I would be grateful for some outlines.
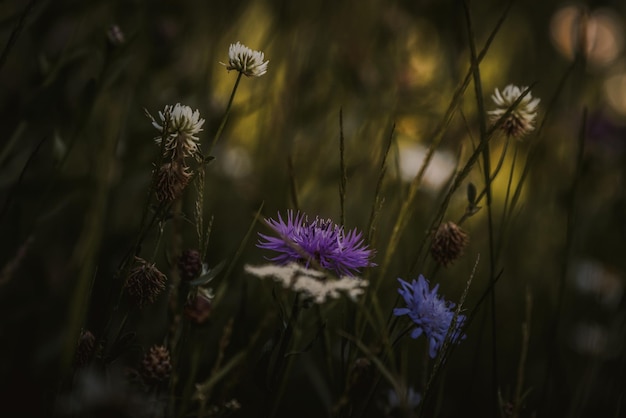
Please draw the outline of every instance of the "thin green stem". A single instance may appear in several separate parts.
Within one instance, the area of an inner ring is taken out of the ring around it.
[[[515,389],[514,402],[514,406],[512,416],[514,418],[519,418],[523,399],[522,393],[524,384],[525,369],[528,351],[530,333],[532,306],[532,296],[529,288],[527,286],[526,291],[526,311],[525,320],[522,326],[522,341],[520,353],[520,357],[517,374],[517,381]]]
[[[582,175],[582,168],[584,152],[584,147],[587,125],[587,108],[584,108],[582,118],[581,126],[579,132],[575,171],[568,202],[567,213],[567,218],[565,238],[565,249],[561,263],[561,274],[558,285],[557,298],[554,320],[551,327],[550,338],[548,349],[548,361],[543,391],[542,405],[545,409],[546,400],[551,388],[549,385],[553,370],[557,351],[555,347],[560,326],[565,290],[565,284],[570,272],[570,261],[574,247],[574,235],[576,223],[576,203],[580,182]]]
[[[16,25],[13,29],[9,38],[0,56],[0,70],[3,67],[11,51],[15,45],[19,36],[25,25],[26,20],[30,13],[32,12],[39,0],[31,0],[26,6],[19,19]]]
[[[159,224],[159,231],[156,243],[155,244],[151,257],[148,261],[152,262],[156,259],[160,245],[163,236],[164,228],[163,224],[161,221]]]
[[[483,171],[487,201],[488,223],[489,251],[489,279],[490,283],[494,283],[495,277],[495,250],[491,187],[490,151],[488,142],[486,125],[482,86],[479,64],[476,53],[475,38],[470,10],[466,0],[463,3],[467,27],[471,55],[473,75],[478,111],[480,134],[480,143],[483,147],[482,153],[483,165]],[[498,380],[497,333],[496,322],[496,299],[495,286],[493,286],[491,293],[491,318],[492,358],[492,390],[493,416],[496,417],[498,413],[498,400],[497,393],[499,385]]]
[[[494,181],[496,177],[499,173],[503,165],[504,160],[507,153],[510,142],[512,141],[507,137],[506,141],[496,167],[491,174],[490,181],[490,185]],[[483,198],[487,192],[487,187],[484,187],[482,191],[479,193],[474,202],[474,205],[477,205]],[[456,224],[461,225],[471,214],[466,212],[459,220]]]
[[[382,279],[385,277],[392,257],[396,252],[399,242],[401,232],[405,230],[409,215],[411,212],[411,207],[422,181],[422,179],[434,155],[436,149],[442,140],[444,132],[449,125],[460,103],[462,97],[471,80],[473,69],[469,68],[463,80],[455,91],[453,96],[443,117],[431,137],[433,138],[423,162],[422,166],[411,183],[407,197],[403,202],[392,231],[383,260],[380,266],[377,279],[373,286],[373,291],[376,292]],[[483,48],[475,58],[476,66],[480,63],[489,49],[491,44],[504,21],[513,2],[509,1],[507,5],[495,27],[490,34]]]
[[[223,117],[220,125],[210,145],[210,146],[205,155],[206,157],[210,156],[212,150],[215,145],[221,136],[224,129],[230,113],[232,106],[233,101],[238,87],[243,74],[242,72],[239,72],[232,91],[229,100],[225,113]]]
[[[286,368],[286,352],[292,340],[294,330],[294,326],[297,321],[299,314],[301,310],[301,306],[298,292],[294,299],[291,312],[285,330],[281,339],[279,347],[268,383],[270,390],[274,393],[267,399],[272,401],[271,412],[269,416],[275,416],[278,408],[282,391],[276,386],[280,379],[284,379],[284,372]]]
[[[382,199],[380,197],[383,180],[384,180],[387,168],[387,158],[393,141],[395,128],[395,124],[393,124],[386,142],[381,159],[378,178],[376,185],[375,192],[367,228],[368,234],[368,238],[367,240],[371,245],[374,238],[374,228],[376,217],[382,203]]]
[[[504,204],[502,212],[500,234],[498,242],[499,242],[498,249],[498,254],[502,251],[503,247],[504,237],[510,218],[507,215],[507,211],[512,183],[515,170],[518,148],[516,143],[514,150],[513,156],[510,169],[505,196]]]
[[[544,127],[555,106],[556,102],[565,86],[566,82],[579,64],[579,60],[575,60],[566,70],[561,78],[544,114],[542,121],[537,130],[535,137],[538,138],[541,136]],[[537,150],[536,141],[530,148],[526,161],[512,197],[510,206],[509,207],[509,218],[515,208],[519,198],[527,176],[530,171],[530,167],[535,155],[538,151]]]
[[[290,195],[293,207],[296,212],[299,212],[300,208],[298,196],[297,185],[294,166],[293,161],[293,156],[290,152],[287,159],[287,167],[289,179],[290,187]]]
[[[340,109],[339,118],[340,131],[339,140],[340,162],[340,183],[339,187],[340,207],[340,225],[345,226],[345,196],[346,192],[347,176],[345,162],[345,144],[343,126],[343,118],[342,109]]]

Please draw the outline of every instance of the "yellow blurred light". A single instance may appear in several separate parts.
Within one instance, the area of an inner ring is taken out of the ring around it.
[[[604,86],[605,94],[608,102],[612,109],[621,114],[626,116],[626,73],[623,73],[614,75],[606,79]]]
[[[406,48],[409,53],[405,76],[405,81],[408,87],[418,87],[427,85],[432,82],[437,74],[437,70],[440,66],[441,57],[439,37],[435,28],[428,21],[420,21],[416,26],[409,34],[406,41]]]

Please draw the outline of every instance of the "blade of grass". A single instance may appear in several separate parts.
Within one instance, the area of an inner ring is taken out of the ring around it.
[[[385,276],[391,260],[398,246],[401,232],[405,229],[412,204],[415,198],[425,172],[429,165],[433,157],[435,151],[443,138],[443,135],[450,123],[469,83],[472,75],[472,67],[467,72],[464,79],[456,89],[445,113],[443,117],[431,136],[433,139],[429,147],[423,163],[411,184],[409,188],[408,196],[403,202],[395,223],[392,232],[384,257],[379,269],[379,275],[373,287],[376,292],[381,281]],[[480,63],[486,54],[493,40],[500,29],[508,13],[513,2],[509,1],[495,27],[490,34],[483,48],[476,58],[476,62]]]
[[[463,167],[456,175],[452,184],[444,198],[443,202],[439,207],[428,229],[426,230],[425,235],[418,249],[417,254],[421,254],[427,243],[432,231],[436,230],[441,222],[451,200],[453,193],[458,189],[469,174],[481,155],[485,143],[481,143],[474,151],[468,159],[466,163]],[[510,107],[496,122],[487,132],[487,138],[490,140],[515,107],[522,101],[525,96],[529,94],[534,84],[530,85]]]
[[[479,63],[477,59],[474,29],[470,10],[466,0],[464,0],[463,5],[471,56],[471,61],[477,106],[480,134],[480,144],[482,147],[483,172],[487,201],[489,257],[489,281],[494,282],[495,265],[496,261],[495,256],[494,228],[492,207],[490,153],[486,125],[482,86]],[[498,389],[499,387],[497,345],[496,308],[496,297],[495,286],[493,286],[491,292],[491,317],[492,391],[492,401],[494,409],[493,415],[495,418],[498,414]]]
[[[576,206],[582,174],[582,170],[587,126],[587,115],[588,111],[586,107],[583,110],[582,118],[578,138],[578,147],[576,155],[576,165],[569,197],[566,218],[565,244],[564,253],[561,262],[561,273],[558,285],[556,306],[554,319],[551,326],[550,338],[548,345],[548,356],[541,403],[541,409],[545,410],[551,388],[550,383],[554,369],[555,359],[557,353],[556,344],[560,326],[565,290],[566,281],[570,273],[570,262],[574,247],[574,235],[576,228]]]
[[[523,394],[522,392],[524,383],[525,367],[527,358],[530,335],[531,318],[532,308],[532,295],[529,288],[527,286],[526,293],[526,311],[525,320],[522,326],[522,340],[517,375],[518,378],[516,384],[513,409],[512,418],[519,418],[523,399]]]
[[[296,212],[298,212],[300,208],[298,196],[296,179],[293,161],[293,155],[289,154],[287,161],[287,167],[290,186],[290,195],[293,207]]]
[[[126,110],[126,106],[121,106],[116,108],[113,120],[118,120],[119,124],[112,124],[109,131],[101,139],[102,143],[98,157],[94,162],[95,166],[94,186],[90,198],[89,208],[83,220],[82,232],[76,243],[72,256],[69,262],[70,270],[76,272],[76,279],[75,286],[67,314],[67,324],[64,345],[64,353],[61,359],[62,370],[66,370],[71,363],[77,339],[88,309],[89,297],[89,291],[96,267],[107,215],[107,205],[112,184],[109,180],[109,176],[116,159],[116,148],[124,126],[123,120],[129,113],[123,114],[121,110]]]
[[[387,160],[393,139],[396,126],[394,122],[390,131],[381,159],[380,168],[375,190],[374,199],[371,210],[367,229],[368,233],[368,241],[371,245],[374,237],[375,222],[377,213],[378,213],[381,202],[380,195],[387,168]]]
[[[566,70],[563,74],[551,99],[547,107],[536,134],[535,137],[540,138],[546,123],[554,108],[557,100],[560,96],[565,86],[566,82],[579,64],[579,61],[575,60]],[[535,140],[531,145],[521,174],[512,197],[510,206],[509,207],[509,218],[515,209],[521,194],[522,189],[528,174],[529,174],[531,164],[538,150]]]
[[[213,139],[208,149],[205,154],[205,158],[209,156],[217,142],[220,138],[224,129],[232,108],[233,101],[241,79],[243,74],[242,72],[239,72],[229,99],[225,113]]]
[[[442,367],[446,362],[454,345],[452,340],[455,330],[457,330],[457,322],[471,285],[476,273],[480,259],[480,253],[477,257],[470,275],[455,311],[442,345],[436,358],[429,378],[424,391],[424,395],[420,407],[420,416],[424,409],[424,406],[429,395],[429,391]],[[465,329],[469,326],[465,323]]]
[[[340,225],[343,226],[345,225],[345,200],[347,179],[347,175],[345,163],[345,145],[343,125],[343,118],[342,109],[340,109],[339,116],[339,124],[340,130],[339,141],[340,163],[340,183],[339,187],[340,209]]]
[[[12,31],[10,36],[0,56],[0,70],[3,68],[11,51],[15,45],[25,25],[26,21],[28,17],[33,11],[39,0],[31,0],[26,6],[19,19]]]
[[[255,225],[261,213],[264,206],[264,202],[262,202],[254,216],[245,235],[240,244],[226,270],[222,278],[221,283],[216,293],[213,303],[216,307],[218,303],[222,298],[227,290],[228,284],[228,279],[232,273],[236,264],[244,249],[251,235]]]

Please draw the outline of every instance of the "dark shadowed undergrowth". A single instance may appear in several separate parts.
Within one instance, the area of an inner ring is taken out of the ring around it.
[[[14,0],[1,3],[0,101],[4,131],[0,145],[0,310],[2,416],[105,417],[458,417],[623,417],[626,380],[626,307],[624,300],[626,257],[626,55],[624,51],[626,9],[623,2],[603,2],[603,8],[538,1],[283,1],[179,2]]]

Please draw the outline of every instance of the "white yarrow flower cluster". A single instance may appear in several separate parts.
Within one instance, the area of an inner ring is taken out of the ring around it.
[[[267,68],[269,61],[264,61],[264,53],[260,51],[254,51],[239,42],[235,44],[231,44],[229,48],[229,64],[224,64],[227,70],[235,70],[249,77],[259,77],[263,75],[267,72]]]
[[[315,303],[320,304],[324,303],[328,298],[337,299],[341,293],[347,295],[350,299],[354,300],[363,293],[368,285],[368,281],[353,277],[344,276],[338,279],[329,278],[325,273],[315,270],[307,269],[296,263],[292,263],[282,266],[270,264],[259,266],[255,266],[245,265],[244,270],[248,273],[259,278],[272,278],[276,281],[282,284],[284,288],[288,288],[296,292],[302,293],[311,298]]]
[[[520,102],[509,114],[500,127],[508,137],[513,137],[519,140],[535,129],[535,121],[537,114],[536,110],[540,101],[539,97],[534,99],[529,91]],[[492,97],[494,102],[498,108],[487,112],[492,123],[496,123],[507,111],[528,87],[522,86],[521,88],[511,84],[506,86],[501,93],[497,87]]]
[[[159,111],[159,116],[160,122],[158,122],[146,111],[147,116],[152,120],[152,125],[162,134],[154,140],[160,145],[164,137],[165,139],[165,146],[164,153],[171,155],[172,159],[183,157],[196,156],[200,153],[199,140],[196,135],[202,131],[202,126],[205,121],[200,115],[198,110],[193,111],[189,106],[178,104],[174,105],[166,105],[163,111]]]

